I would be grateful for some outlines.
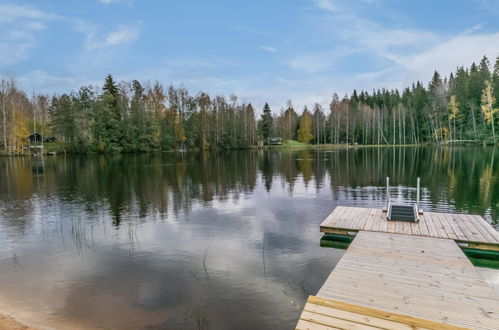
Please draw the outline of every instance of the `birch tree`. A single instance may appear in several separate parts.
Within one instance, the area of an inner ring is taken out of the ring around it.
[[[492,86],[490,81],[486,79],[485,83],[485,87],[482,94],[481,101],[481,108],[484,115],[486,121],[492,128],[493,141],[496,143],[495,128],[495,120],[494,116],[499,110],[499,109],[495,108],[494,107],[496,101],[492,93]]]

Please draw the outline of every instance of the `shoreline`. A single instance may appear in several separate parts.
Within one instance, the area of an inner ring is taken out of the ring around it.
[[[183,150],[172,149],[168,150],[154,150],[142,152],[129,152],[107,153],[101,153],[93,151],[89,151],[85,153],[64,152],[59,150],[43,153],[42,156],[55,157],[61,155],[76,155],[80,156],[93,155],[114,155],[137,154],[166,153],[185,152],[201,152],[205,151],[214,152],[219,152],[251,150],[281,150],[285,151],[302,150],[333,150],[350,149],[373,148],[390,148],[413,147],[429,147],[427,146],[450,148],[459,146],[478,147],[486,147],[495,146],[492,144],[453,144],[431,143],[409,144],[354,144],[310,144],[306,145],[296,144],[288,144],[284,143],[281,145],[267,145],[259,147],[255,146],[239,149],[207,149],[203,150],[198,148],[194,148]],[[29,157],[33,156],[27,153],[21,154],[9,154],[0,149],[0,157]]]
[[[53,326],[46,324],[39,319],[39,315],[34,314],[25,308],[20,307],[11,303],[5,301],[4,297],[0,297],[0,329],[11,330],[56,330]]]
[[[10,316],[5,315],[1,313],[0,314],[0,329],[11,330],[37,330],[37,328],[34,328],[29,326]]]

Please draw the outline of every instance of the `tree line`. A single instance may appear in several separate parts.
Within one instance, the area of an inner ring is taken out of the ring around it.
[[[289,100],[279,113],[273,113],[268,104],[263,107],[261,116],[257,116],[251,103],[240,103],[234,94],[228,98],[219,95],[211,97],[203,91],[191,96],[186,88],[164,87],[160,82],[143,84],[136,80],[117,83],[111,75],[107,76],[101,89],[94,86],[83,86],[76,92],[53,96],[28,94],[18,87],[14,77],[0,79],[0,116],[1,120],[0,143],[4,150],[20,151],[25,144],[27,136],[32,132],[38,132],[45,137],[54,137],[67,151],[80,153],[91,152],[114,153],[195,148],[202,149],[243,149],[257,145],[259,141],[266,143],[273,137],[315,144],[407,144],[440,143],[452,141],[479,141],[496,143],[496,114],[499,110],[499,56],[491,72],[489,60],[484,56],[477,66],[474,62],[469,68],[461,67],[443,79],[436,70],[427,87],[419,81],[400,91],[396,89],[354,92],[341,98],[334,93],[328,110],[317,103],[310,109],[306,106],[299,114]]]
[[[496,114],[499,110],[499,56],[491,73],[489,60],[484,56],[478,65],[474,63],[468,68],[460,67],[448,77],[442,77],[436,70],[427,86],[418,81],[401,91],[383,89],[370,92],[354,90],[350,96],[346,95],[342,98],[334,93],[327,113],[320,104],[316,103],[310,111],[306,106],[300,116],[293,108],[290,102],[273,120],[271,135],[281,136],[285,139],[296,139],[305,143],[314,143],[382,145],[436,143],[455,141],[497,142],[495,128],[497,119]]]

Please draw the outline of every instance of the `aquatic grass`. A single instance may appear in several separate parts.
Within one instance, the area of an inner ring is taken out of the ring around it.
[[[208,306],[209,305],[205,304],[197,308],[196,315],[196,320],[197,328],[200,330],[205,330],[209,329],[208,309]]]

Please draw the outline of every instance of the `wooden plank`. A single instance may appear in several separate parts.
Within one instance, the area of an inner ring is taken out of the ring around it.
[[[345,235],[349,235],[349,233],[353,231],[351,231],[347,229],[337,228],[325,227],[321,227],[320,231],[324,233],[334,234]]]
[[[337,221],[337,226],[349,229],[356,229],[352,227],[352,222],[358,212],[358,208],[354,207],[350,207],[348,208],[344,208],[345,210],[339,217]]]
[[[412,235],[419,236],[421,236],[419,224],[419,222],[411,222],[410,225]]]
[[[317,294],[321,298],[330,299],[344,303],[358,305],[383,311],[387,313],[394,313],[458,327],[482,329],[499,329],[499,298],[490,286],[478,273],[453,240],[409,235],[402,235],[360,231]],[[452,230],[450,223],[446,221],[447,229]],[[444,218],[439,226],[444,229]]]
[[[328,330],[332,329],[332,330],[336,329],[340,329],[342,328],[330,327],[332,326],[327,326],[320,324],[303,320],[300,319],[296,327],[297,330]]]
[[[386,220],[386,213],[381,209],[376,210],[376,212],[380,219],[380,221],[381,225],[379,229],[380,232],[387,232],[389,224],[389,222],[390,221]]]
[[[431,213],[430,212],[429,217],[430,221],[432,222],[435,228],[437,233],[437,237],[442,238],[449,238],[439,218],[437,214]]]
[[[395,233],[398,234],[404,234],[404,222],[400,221],[392,221],[395,222]]]
[[[490,234],[492,237],[493,235],[494,242],[499,242],[499,233],[493,226],[480,216],[476,216],[475,214],[475,217],[477,217],[481,219],[482,220],[481,223],[486,229]]]
[[[378,212],[381,209],[374,209],[373,209],[371,214],[370,212],[370,218],[371,216],[372,220],[370,223],[370,230],[373,231],[379,231],[379,228],[382,221],[383,221]]]
[[[355,208],[358,210],[360,209],[360,211],[352,218],[348,227],[352,229],[359,229],[358,227],[358,223],[364,221],[365,221],[363,215],[366,210],[365,208]]]
[[[473,219],[473,223],[482,234],[488,242],[497,242],[496,235],[499,236],[499,235],[490,224],[487,223],[482,217],[475,215],[470,215],[471,219]],[[493,231],[493,232],[489,230],[490,227]],[[486,226],[489,225],[488,227]]]
[[[429,212],[424,214],[425,220],[426,223],[428,228],[430,238],[431,237],[439,237],[434,223],[431,218],[431,212],[430,214]]]
[[[476,239],[474,235],[467,225],[465,224],[461,218],[456,215],[453,215],[452,217],[455,222],[459,227],[461,229],[465,236],[467,241],[476,241]]]
[[[464,241],[466,242],[461,242],[467,244],[467,247],[475,249],[478,249],[490,251],[499,251],[499,245],[495,243],[494,244],[490,243],[472,242]]]
[[[335,227],[340,227],[347,228],[345,219],[347,219],[353,208],[349,207],[340,207],[338,211],[339,212],[335,212],[333,220],[335,224]]]
[[[463,240],[461,239],[466,239],[466,236],[459,226],[457,224],[451,214],[443,214],[443,215],[447,220],[447,221],[452,228],[457,238],[458,239]]]
[[[309,311],[317,314],[326,315],[339,319],[346,320],[350,321],[355,324],[360,324],[378,328],[387,329],[399,330],[400,329],[414,329],[413,326],[377,317],[374,317],[334,307],[329,304],[326,307],[324,303],[315,304],[310,301],[312,296],[310,296],[304,308],[305,311]],[[346,304],[341,305],[346,307]]]
[[[300,316],[300,320],[302,320],[313,323],[318,324],[329,327],[336,327],[342,329],[351,329],[368,330],[372,330],[374,327],[363,324],[358,323],[354,321],[341,319],[342,318],[337,318],[330,315],[325,315],[311,312],[304,310]]]
[[[321,225],[322,226],[331,226],[336,227],[339,219],[341,219],[343,213],[347,212],[349,208],[341,206],[337,206]]]
[[[387,228],[387,232],[390,233],[395,233],[396,231],[396,222],[394,221],[389,221],[385,218],[388,224]]]
[[[347,226],[345,227],[349,228],[354,229],[359,229],[356,224],[358,222],[363,220],[365,218],[362,216],[365,210],[364,208],[356,208],[352,210],[352,213],[349,220],[347,221],[349,222]]]
[[[364,221],[361,226],[358,226],[359,230],[361,230],[366,227],[366,226],[368,223],[372,225],[376,220],[378,216],[377,213],[377,209],[371,209],[373,208],[369,209]]]
[[[394,312],[389,312],[364,306],[347,303],[330,299],[326,299],[321,297],[309,296],[308,302],[318,305],[361,315],[382,320],[386,320],[403,325],[407,325],[413,328],[442,329],[468,329],[447,324],[405,315]],[[385,326],[388,323],[384,323]],[[388,330],[388,327],[384,328]]]
[[[412,235],[412,233],[411,222],[409,222],[403,221],[402,224],[403,229],[403,233],[407,235]]]
[[[424,215],[420,215],[419,221],[418,223],[419,229],[421,236],[429,236],[428,225],[427,227],[426,221]]]
[[[457,235],[452,228],[447,220],[447,219],[445,216],[445,214],[439,213],[434,213],[434,216],[438,217],[449,239],[456,239],[458,238]]]
[[[460,218],[462,221],[469,229],[475,238],[474,241],[488,242],[487,241],[483,235],[482,235],[478,229],[470,220],[466,215],[456,214],[455,213],[454,217]]]
[[[335,220],[339,213],[341,213],[343,209],[347,209],[346,208],[341,206],[337,206],[327,218],[322,222],[320,226],[323,227],[336,227],[336,220]]]
[[[371,215],[367,218],[365,223],[364,224],[364,228],[363,226],[362,230],[369,230],[371,229],[373,224],[376,219],[375,213],[373,213],[372,217]]]

